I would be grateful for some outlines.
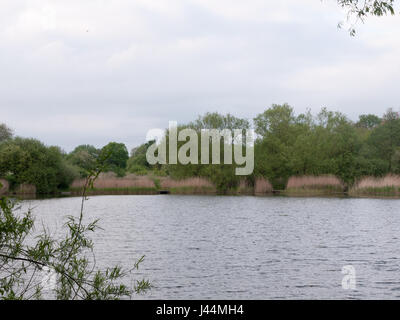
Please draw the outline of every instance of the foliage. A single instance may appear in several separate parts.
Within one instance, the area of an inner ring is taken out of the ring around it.
[[[371,133],[367,141],[369,145],[371,154],[372,157],[379,158],[385,162],[386,172],[393,172],[394,166],[394,162],[398,163],[396,159],[398,159],[398,149],[400,146],[400,118],[398,114],[391,109],[389,109],[384,116],[382,124],[374,129]]]
[[[338,0],[339,5],[347,10],[347,20],[352,22],[349,30],[350,33],[353,37],[356,33],[355,24],[359,21],[363,22],[369,16],[378,16],[378,17],[390,14],[391,15],[395,14],[394,0]],[[341,27],[342,23],[338,25]]]
[[[360,115],[358,122],[352,122],[344,114],[323,109],[317,115],[313,115],[310,111],[297,115],[289,104],[274,105],[254,117],[254,129],[257,134],[255,145],[255,166],[253,175],[247,178],[251,184],[259,177],[266,178],[273,184],[274,189],[284,189],[290,176],[336,175],[340,179],[347,190],[362,176],[383,176],[389,173],[400,173],[400,115],[390,108],[382,117],[370,114]],[[41,192],[50,192],[67,187],[75,176],[85,177],[95,167],[98,159],[102,157],[108,157],[104,169],[113,171],[122,177],[127,172],[137,175],[162,176],[170,176],[176,179],[184,179],[194,177],[203,177],[213,182],[219,192],[225,193],[238,187],[239,180],[234,171],[235,166],[228,165],[184,164],[149,165],[146,158],[147,150],[155,141],[147,142],[132,150],[130,158],[124,144],[112,142],[101,150],[89,145],[81,145],[67,156],[58,148],[45,146],[37,140],[31,139],[14,138],[0,143],[0,177],[6,177],[13,186],[23,183],[35,184]],[[178,128],[178,132],[187,128],[194,129],[198,134],[198,144],[200,147],[201,129],[250,129],[250,121],[229,114],[207,113],[196,120]],[[224,157],[225,144],[221,139],[220,150],[221,161]],[[167,151],[169,146],[169,130],[166,131]],[[188,141],[178,141],[178,150],[183,145]],[[197,158],[201,163],[201,149]]]
[[[361,128],[368,129],[373,129],[380,125],[382,121],[382,119],[377,116],[372,114],[367,114],[369,115],[361,115],[359,116],[359,120],[356,124],[356,126]]]
[[[107,156],[107,161],[105,171],[111,171],[115,173],[120,177],[125,176],[125,170],[127,166],[127,162],[129,158],[128,152],[126,146],[121,143],[111,142],[99,150],[91,145],[81,145],[75,148],[67,157],[68,162],[72,165],[78,168],[81,177],[83,178],[87,177],[88,173],[94,168],[99,157],[103,156]]]
[[[191,177],[201,177],[206,178],[212,182],[220,193],[225,193],[237,187],[240,181],[239,177],[235,173],[235,166],[223,164],[219,165],[206,164],[191,164],[183,165],[179,163],[177,164],[169,164],[164,167],[166,167],[165,171],[174,178],[179,179],[183,179]],[[250,125],[248,120],[238,118],[230,114],[224,115],[214,112],[216,113],[207,113],[203,116],[198,118],[197,120],[186,125],[183,125],[178,128],[178,132],[187,128],[194,129],[197,133],[199,150],[198,157],[198,162],[200,163],[201,155],[201,141],[200,143],[202,129],[215,129],[222,130],[227,129],[231,130],[238,129],[249,129]],[[225,144],[221,139],[220,150],[220,159],[224,159]],[[178,144],[178,149],[187,141],[180,141]],[[167,129],[166,139],[168,146],[169,134]],[[211,151],[209,151],[210,156],[211,158]]]
[[[292,109],[288,104],[274,105],[269,109],[255,118],[255,129],[259,136],[256,143],[255,164],[255,175],[268,178],[277,190],[284,187],[288,178],[293,175],[314,175],[333,174],[340,178],[344,184],[346,189],[353,185],[357,178],[370,174],[382,174],[387,171],[381,169],[382,154],[378,151],[374,156],[371,152],[371,148],[366,144],[362,134],[357,130],[357,126],[353,123],[343,114],[322,109],[320,113],[315,117],[308,113],[295,116]],[[370,131],[369,135],[374,136],[381,126],[369,125],[363,129]]]
[[[0,143],[7,140],[12,138],[13,134],[12,130],[4,124],[0,123]]]
[[[135,148],[131,151],[131,155],[128,161],[127,162],[127,171],[138,175],[143,175],[147,174],[150,170],[155,169],[154,166],[152,169],[152,166],[147,162],[146,155],[148,148],[155,142],[154,140],[145,143]]]
[[[97,160],[100,154],[100,150],[91,145],[80,145],[73,150],[67,157],[68,162],[72,165],[78,168],[81,177],[87,177],[88,173],[95,167]]]
[[[333,112],[324,108],[315,116],[308,111],[303,114],[296,115],[292,107],[287,104],[279,105],[275,104],[254,118],[254,128],[257,135],[255,146],[255,169],[253,175],[247,178],[251,184],[258,177],[267,178],[273,185],[274,189],[284,189],[290,176],[315,175],[335,175],[340,179],[346,191],[360,178],[367,175],[382,176],[390,172],[400,172],[400,122],[398,114],[391,109],[381,118],[375,115],[361,115],[357,123],[353,122],[340,112]],[[204,177],[213,182],[219,192],[224,193],[237,187],[239,180],[234,171],[232,166],[223,164],[218,166],[213,165],[195,164],[182,165],[178,163],[161,166],[165,172],[175,179],[183,179],[193,177]],[[233,129],[236,124],[241,129],[250,127],[248,120],[236,118],[231,115],[221,115],[217,113],[208,113],[193,122],[179,127],[178,132],[186,128],[191,128],[197,130],[199,138],[201,129],[222,129],[226,128]],[[150,144],[146,144],[136,149],[129,161],[131,165],[131,172],[140,172],[144,167],[147,173],[154,172],[156,166],[149,166],[144,160],[145,152]],[[165,138],[168,147],[169,133],[167,129]],[[225,147],[221,141],[221,159]],[[178,142],[179,149],[185,142]]]
[[[363,18],[369,15],[372,16],[381,16],[389,14],[395,15],[394,4],[394,0],[383,0],[385,1],[379,0],[338,0],[338,4],[343,7],[349,10],[350,14],[356,14],[359,18]]]
[[[106,171],[111,171],[116,173],[120,177],[125,175],[125,170],[127,166],[127,162],[129,158],[129,154],[126,147],[123,143],[111,142],[103,147],[100,153],[100,156],[107,156],[106,165]]]
[[[217,112],[211,113],[207,112],[204,116],[199,116],[197,120],[189,124],[188,127],[194,128],[199,130],[204,129],[217,129],[221,130],[226,129],[232,130],[237,129],[248,129],[250,126],[249,121],[245,119],[238,118],[230,114],[222,115]]]
[[[6,177],[14,186],[25,183],[35,185],[38,193],[52,193],[69,186],[69,185],[76,176],[75,170],[65,161],[63,152],[57,147],[48,147],[39,141],[34,139],[26,139],[17,137],[17,138],[3,142],[0,146],[0,177]]]

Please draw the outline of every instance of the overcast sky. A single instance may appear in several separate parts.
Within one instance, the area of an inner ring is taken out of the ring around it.
[[[358,36],[353,38],[344,30],[337,30],[337,24],[346,17],[334,0],[190,0],[2,0],[0,8],[0,120],[13,128],[17,135],[37,138],[48,144],[59,145],[68,151],[80,144],[92,144],[99,147],[111,141],[125,142],[129,148],[144,142],[148,129],[168,127],[168,120],[176,120],[180,123],[187,122],[208,111],[229,112],[235,115],[251,119],[274,103],[289,102],[299,114],[308,108],[317,113],[323,106],[346,113],[352,120],[362,113],[373,113],[381,115],[389,106],[399,110],[400,74],[400,17],[372,19],[357,27]]]

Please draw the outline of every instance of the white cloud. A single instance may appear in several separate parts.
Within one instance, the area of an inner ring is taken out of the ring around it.
[[[111,139],[125,142],[131,145],[143,141],[148,128],[167,126],[169,120],[188,121],[207,111],[230,112],[250,119],[272,103],[290,102],[299,112],[309,107],[316,111],[323,106],[331,106],[347,113],[353,117],[366,111],[381,114],[386,107],[397,107],[398,94],[394,85],[400,81],[398,56],[400,52],[400,21],[396,18],[373,19],[358,27],[359,35],[351,39],[345,30],[336,30],[336,24],[344,17],[334,1],[304,0],[255,0],[247,1],[217,0],[137,0],[133,1],[115,0],[40,0],[3,0],[0,16],[0,121],[8,122],[19,134],[38,137],[46,142],[62,144],[68,148],[81,143],[105,144]],[[72,127],[75,133],[68,135]]]
[[[307,21],[309,17],[307,14],[313,13],[321,13],[321,4],[319,1],[283,0],[272,2],[273,1],[257,0],[248,1],[234,0],[193,0],[193,2],[200,6],[204,7],[214,13],[226,18],[239,21],[252,22],[268,22],[285,23],[302,22]],[[338,11],[338,7],[333,7],[331,3],[323,4],[331,10],[333,8]]]

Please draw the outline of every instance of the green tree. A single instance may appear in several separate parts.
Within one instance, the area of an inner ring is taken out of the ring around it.
[[[292,131],[291,129],[296,120],[293,109],[293,108],[286,103],[282,105],[273,104],[271,108],[267,109],[264,113],[260,114],[254,119],[255,131],[258,135],[264,138],[271,137],[275,137],[283,143],[287,143],[289,141]]]
[[[0,143],[7,140],[12,138],[13,134],[12,130],[4,124],[0,123]]]
[[[266,177],[270,180],[275,189],[284,189],[288,178],[293,175],[309,175],[332,174],[337,176],[343,181],[347,188],[353,184],[356,178],[365,172],[365,164],[360,154],[362,142],[352,122],[343,114],[322,109],[315,119],[310,112],[296,116],[288,104],[274,105],[269,109],[255,118],[256,131],[259,135],[256,145],[255,155],[256,167],[255,174]]]
[[[400,118],[398,113],[393,111],[392,109],[388,109],[383,118],[382,124],[374,129],[370,135],[368,141],[373,157],[384,160],[386,164],[386,171],[391,172],[393,168],[393,158],[395,155],[398,147],[400,147]]]
[[[371,114],[366,114],[368,115],[361,115],[359,116],[359,120],[356,124],[357,127],[366,129],[370,130],[375,128],[381,124],[382,120],[382,119],[375,115]]]
[[[360,176],[363,171],[361,166],[362,162],[360,158],[361,140],[352,122],[343,114],[339,112],[331,112],[324,108],[317,116],[318,122],[316,129],[316,134],[318,137],[317,152],[319,159],[319,163],[318,174],[333,174],[340,178],[347,189],[354,184],[355,180]]]
[[[166,165],[166,170],[173,178],[181,179],[191,177],[203,177],[209,179],[216,187],[219,193],[226,193],[238,186],[240,179],[235,173],[235,166],[227,164],[213,165],[210,158],[210,164],[206,165],[202,164],[193,164],[183,165],[179,163],[175,165],[171,164]],[[200,163],[201,155],[201,129],[215,129],[222,130],[227,129],[231,130],[238,129],[249,129],[250,127],[249,120],[238,118],[230,114],[225,115],[215,112],[213,113],[207,113],[204,115],[199,117],[197,120],[186,125],[183,125],[178,128],[178,133],[182,130],[189,128],[194,129],[197,133],[199,150],[198,157],[198,163]],[[225,143],[224,139],[220,139],[220,158],[223,163],[224,157]],[[178,150],[181,146],[187,142],[178,142]],[[166,134],[167,143],[169,140],[169,132],[167,129]],[[209,154],[211,159],[211,142],[209,148],[210,146]]]
[[[318,165],[321,161],[321,154],[317,152],[317,149],[319,138],[316,132],[316,125],[312,115],[309,110],[306,114],[301,114],[296,118],[295,127],[295,131],[293,134],[294,143],[290,151],[291,156],[289,158],[292,169],[292,174],[297,175],[317,175],[319,172],[319,167]]]
[[[249,129],[250,125],[249,121],[245,119],[238,118],[230,114],[223,115],[216,112],[211,113],[207,113],[203,116],[199,116],[197,120],[189,124],[189,128],[190,127],[201,130],[202,129],[217,129],[222,130],[227,129],[231,130],[238,129]]]
[[[127,171],[132,173],[139,174],[145,174],[150,170],[158,168],[160,166],[151,166],[148,162],[146,156],[146,155],[148,148],[155,142],[154,140],[145,143],[136,148],[132,149],[130,158],[129,159],[127,163]]]
[[[129,154],[125,144],[121,143],[111,142],[103,147],[100,154],[107,157],[106,166],[106,170],[115,172],[118,176],[122,176],[125,174],[125,170],[127,166],[127,162],[129,158]]]
[[[296,140],[297,126],[296,117],[292,107],[287,104],[279,105],[275,104],[254,119],[255,131],[258,135],[255,148],[255,175],[263,176],[269,179],[275,189],[281,190],[285,188],[287,180],[293,173],[291,163],[293,146]]]
[[[97,160],[100,154],[100,150],[91,145],[80,145],[73,150],[67,157],[68,162],[74,166],[79,167],[80,177],[86,177],[91,170],[95,167]]]
[[[6,141],[0,145],[0,176],[5,177],[10,181],[13,186],[25,183],[35,185],[38,193],[46,194],[55,192],[68,186],[76,176],[74,169],[66,163],[63,152],[57,147],[48,147],[39,141],[34,139],[17,138]]]

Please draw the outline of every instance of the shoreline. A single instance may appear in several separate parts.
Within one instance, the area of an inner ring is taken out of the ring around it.
[[[381,178],[364,177],[348,190],[342,182],[335,176],[294,176],[290,178],[283,189],[274,189],[272,184],[265,178],[256,178],[253,184],[243,179],[238,185],[226,190],[219,189],[207,178],[195,177],[177,180],[170,177],[148,176],[138,176],[132,175],[119,178],[113,175],[107,174],[96,180],[93,187],[87,190],[87,196],[116,195],[199,195],[230,196],[273,196],[307,198],[319,197],[389,199],[400,199],[400,176],[388,176]],[[73,196],[71,197],[81,196],[85,181],[83,178],[74,181],[69,188],[52,193],[37,194],[37,187],[24,184],[14,190],[8,190],[7,183],[0,194],[11,197],[27,199],[55,198]]]
[[[345,193],[337,193],[333,194],[323,193],[303,193],[283,192],[281,191],[269,193],[243,193],[233,192],[224,194],[215,192],[202,193],[176,192],[171,192],[160,190],[157,191],[153,190],[137,192],[132,191],[120,190],[107,191],[105,190],[97,190],[88,192],[87,196],[93,197],[102,196],[196,196],[200,197],[204,196],[225,197],[250,197],[261,198],[265,197],[290,198],[327,198],[350,199],[370,199],[393,200],[400,200],[400,196],[385,195],[360,195]],[[4,196],[15,198],[19,200],[38,200],[81,197],[81,194],[77,192],[62,192],[58,194],[5,194]]]

